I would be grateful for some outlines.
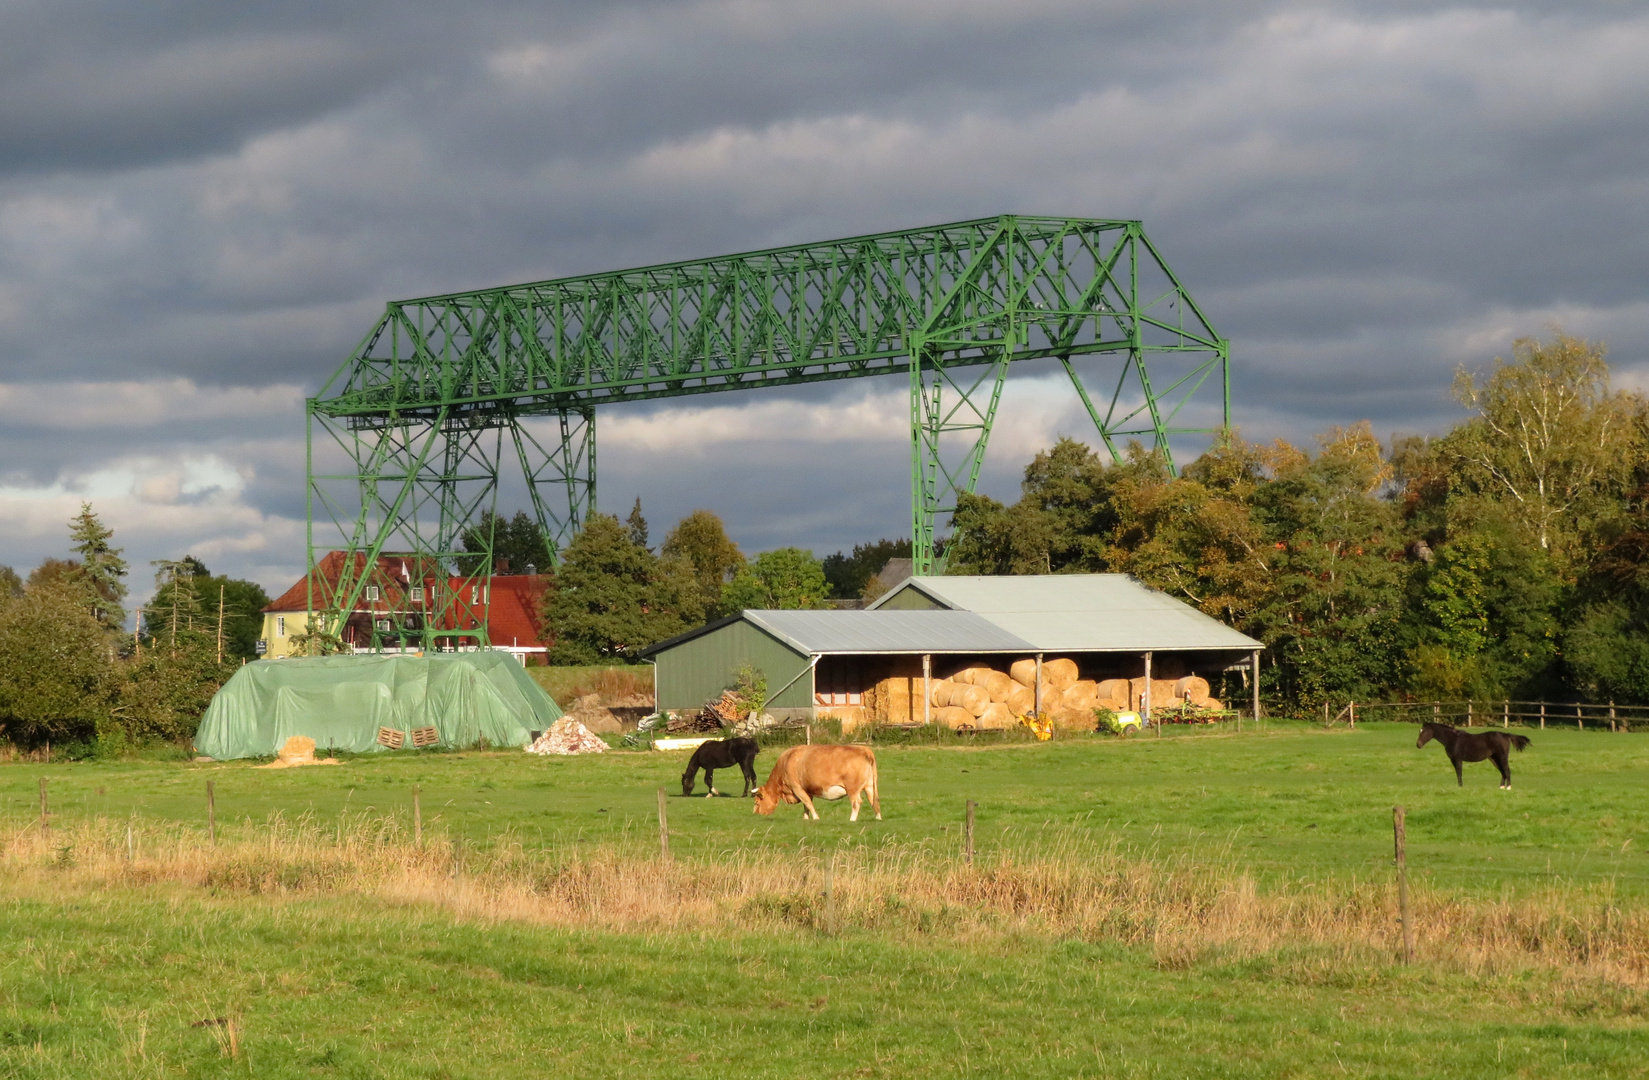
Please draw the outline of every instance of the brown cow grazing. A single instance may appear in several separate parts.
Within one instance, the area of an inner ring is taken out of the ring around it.
[[[766,783],[755,791],[754,813],[770,816],[780,802],[802,803],[805,817],[820,819],[812,798],[833,800],[848,796],[852,807],[850,821],[856,821],[863,795],[868,797],[877,817],[881,821],[877,784],[877,768],[874,754],[868,747],[818,744],[792,747],[780,755]]]

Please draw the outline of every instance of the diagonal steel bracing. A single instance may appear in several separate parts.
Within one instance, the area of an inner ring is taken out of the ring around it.
[[[1004,215],[954,224],[391,303],[374,328],[308,407],[313,422],[329,432],[352,468],[330,472],[310,461],[311,560],[332,541],[314,536],[315,521],[330,519],[348,550],[362,554],[400,551],[453,568],[463,529],[495,500],[506,439],[550,543],[550,564],[595,505],[594,409],[602,404],[903,373],[910,384],[912,529],[917,570],[933,568],[942,521],[977,480],[1009,364],[1038,357],[1059,359],[1113,458],[1128,440],[1140,440],[1173,465],[1173,438],[1214,433],[1229,424],[1229,350],[1135,221]],[[1092,395],[1075,358],[1113,357],[1106,394]],[[353,585],[326,599],[331,611],[342,612]],[[485,641],[484,610],[475,636]]]

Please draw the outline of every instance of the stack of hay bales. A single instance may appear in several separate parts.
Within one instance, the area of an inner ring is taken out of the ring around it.
[[[1036,661],[1032,659],[1015,662],[1007,673],[985,666],[970,666],[932,684],[930,701],[936,721],[952,728],[1001,729],[1012,726],[1018,717],[1034,713],[1037,701]],[[1044,661],[1040,694],[1043,712],[1053,717],[1062,727],[1087,729],[1093,725],[1092,711],[1096,704],[1096,684],[1091,680],[1080,680],[1076,662],[1063,658]]]
[[[1218,710],[1223,708],[1222,703],[1210,696],[1210,688],[1206,679],[1194,675],[1175,679],[1150,679],[1150,702],[1153,709],[1177,707],[1186,703],[1199,708]],[[1146,680],[1142,678],[1104,680],[1097,685],[1097,705],[1116,711],[1143,711]]]

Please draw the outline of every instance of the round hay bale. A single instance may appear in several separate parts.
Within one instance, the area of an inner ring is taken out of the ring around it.
[[[953,677],[954,681],[961,682],[971,685],[978,685],[993,672],[991,668],[980,665],[972,665]]]
[[[977,718],[991,702],[989,694],[983,687],[975,685],[967,685],[959,688],[952,693],[950,704],[967,709],[971,715]]]
[[[1163,680],[1153,679],[1151,685],[1152,702],[1153,708],[1180,705],[1183,699],[1176,690],[1177,680]]]
[[[1174,684],[1174,692],[1177,697],[1197,703],[1209,697],[1210,687],[1207,680],[1195,675],[1191,675],[1176,680]]]
[[[1058,700],[1059,708],[1065,710],[1091,712],[1097,705],[1096,683],[1090,680],[1080,680],[1063,691]]]
[[[1217,699],[1208,697],[1198,701],[1194,702],[1197,706],[1217,711],[1224,711],[1224,705]]]
[[[951,696],[958,684],[947,680],[937,680],[932,683],[930,693],[930,704],[935,707],[945,707],[949,705]]]
[[[1075,709],[1063,708],[1056,711],[1053,716],[1053,724],[1058,730],[1068,732],[1082,732],[1096,730],[1097,720],[1090,709]]]
[[[1015,689],[1010,692],[1004,704],[1014,716],[1027,715],[1033,710],[1035,702],[1035,692],[1031,687],[1016,685]]]
[[[989,670],[985,673],[976,677],[974,684],[985,689],[993,702],[1004,702],[1013,689],[1018,685],[1008,674],[995,670]]]
[[[976,726],[976,717],[965,708],[955,707],[945,707],[937,710],[933,715],[934,721],[953,730],[965,727],[971,728]]]
[[[1002,730],[1012,727],[1015,721],[1013,714],[1006,703],[998,702],[993,702],[975,719],[976,726],[982,730]]]
[[[965,667],[957,670],[947,677],[948,681],[961,684],[971,684],[973,668],[969,667]]]
[[[1018,660],[1012,664],[1009,670],[1010,677],[1015,681],[1026,687],[1034,687],[1036,672],[1036,662],[1034,658]]]
[[[1066,658],[1046,659],[1043,664],[1043,675],[1044,679],[1062,689],[1068,687],[1077,681],[1079,677],[1079,669],[1076,661]]]
[[[1123,679],[1108,679],[1100,681],[1096,684],[1096,697],[1101,705],[1119,711],[1125,711],[1131,708],[1129,680]]]

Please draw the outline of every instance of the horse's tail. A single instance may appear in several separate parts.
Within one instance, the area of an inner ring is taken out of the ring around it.
[[[1515,750],[1520,752],[1531,744],[1531,740],[1526,736],[1518,734],[1510,734],[1508,737],[1511,744]]]

